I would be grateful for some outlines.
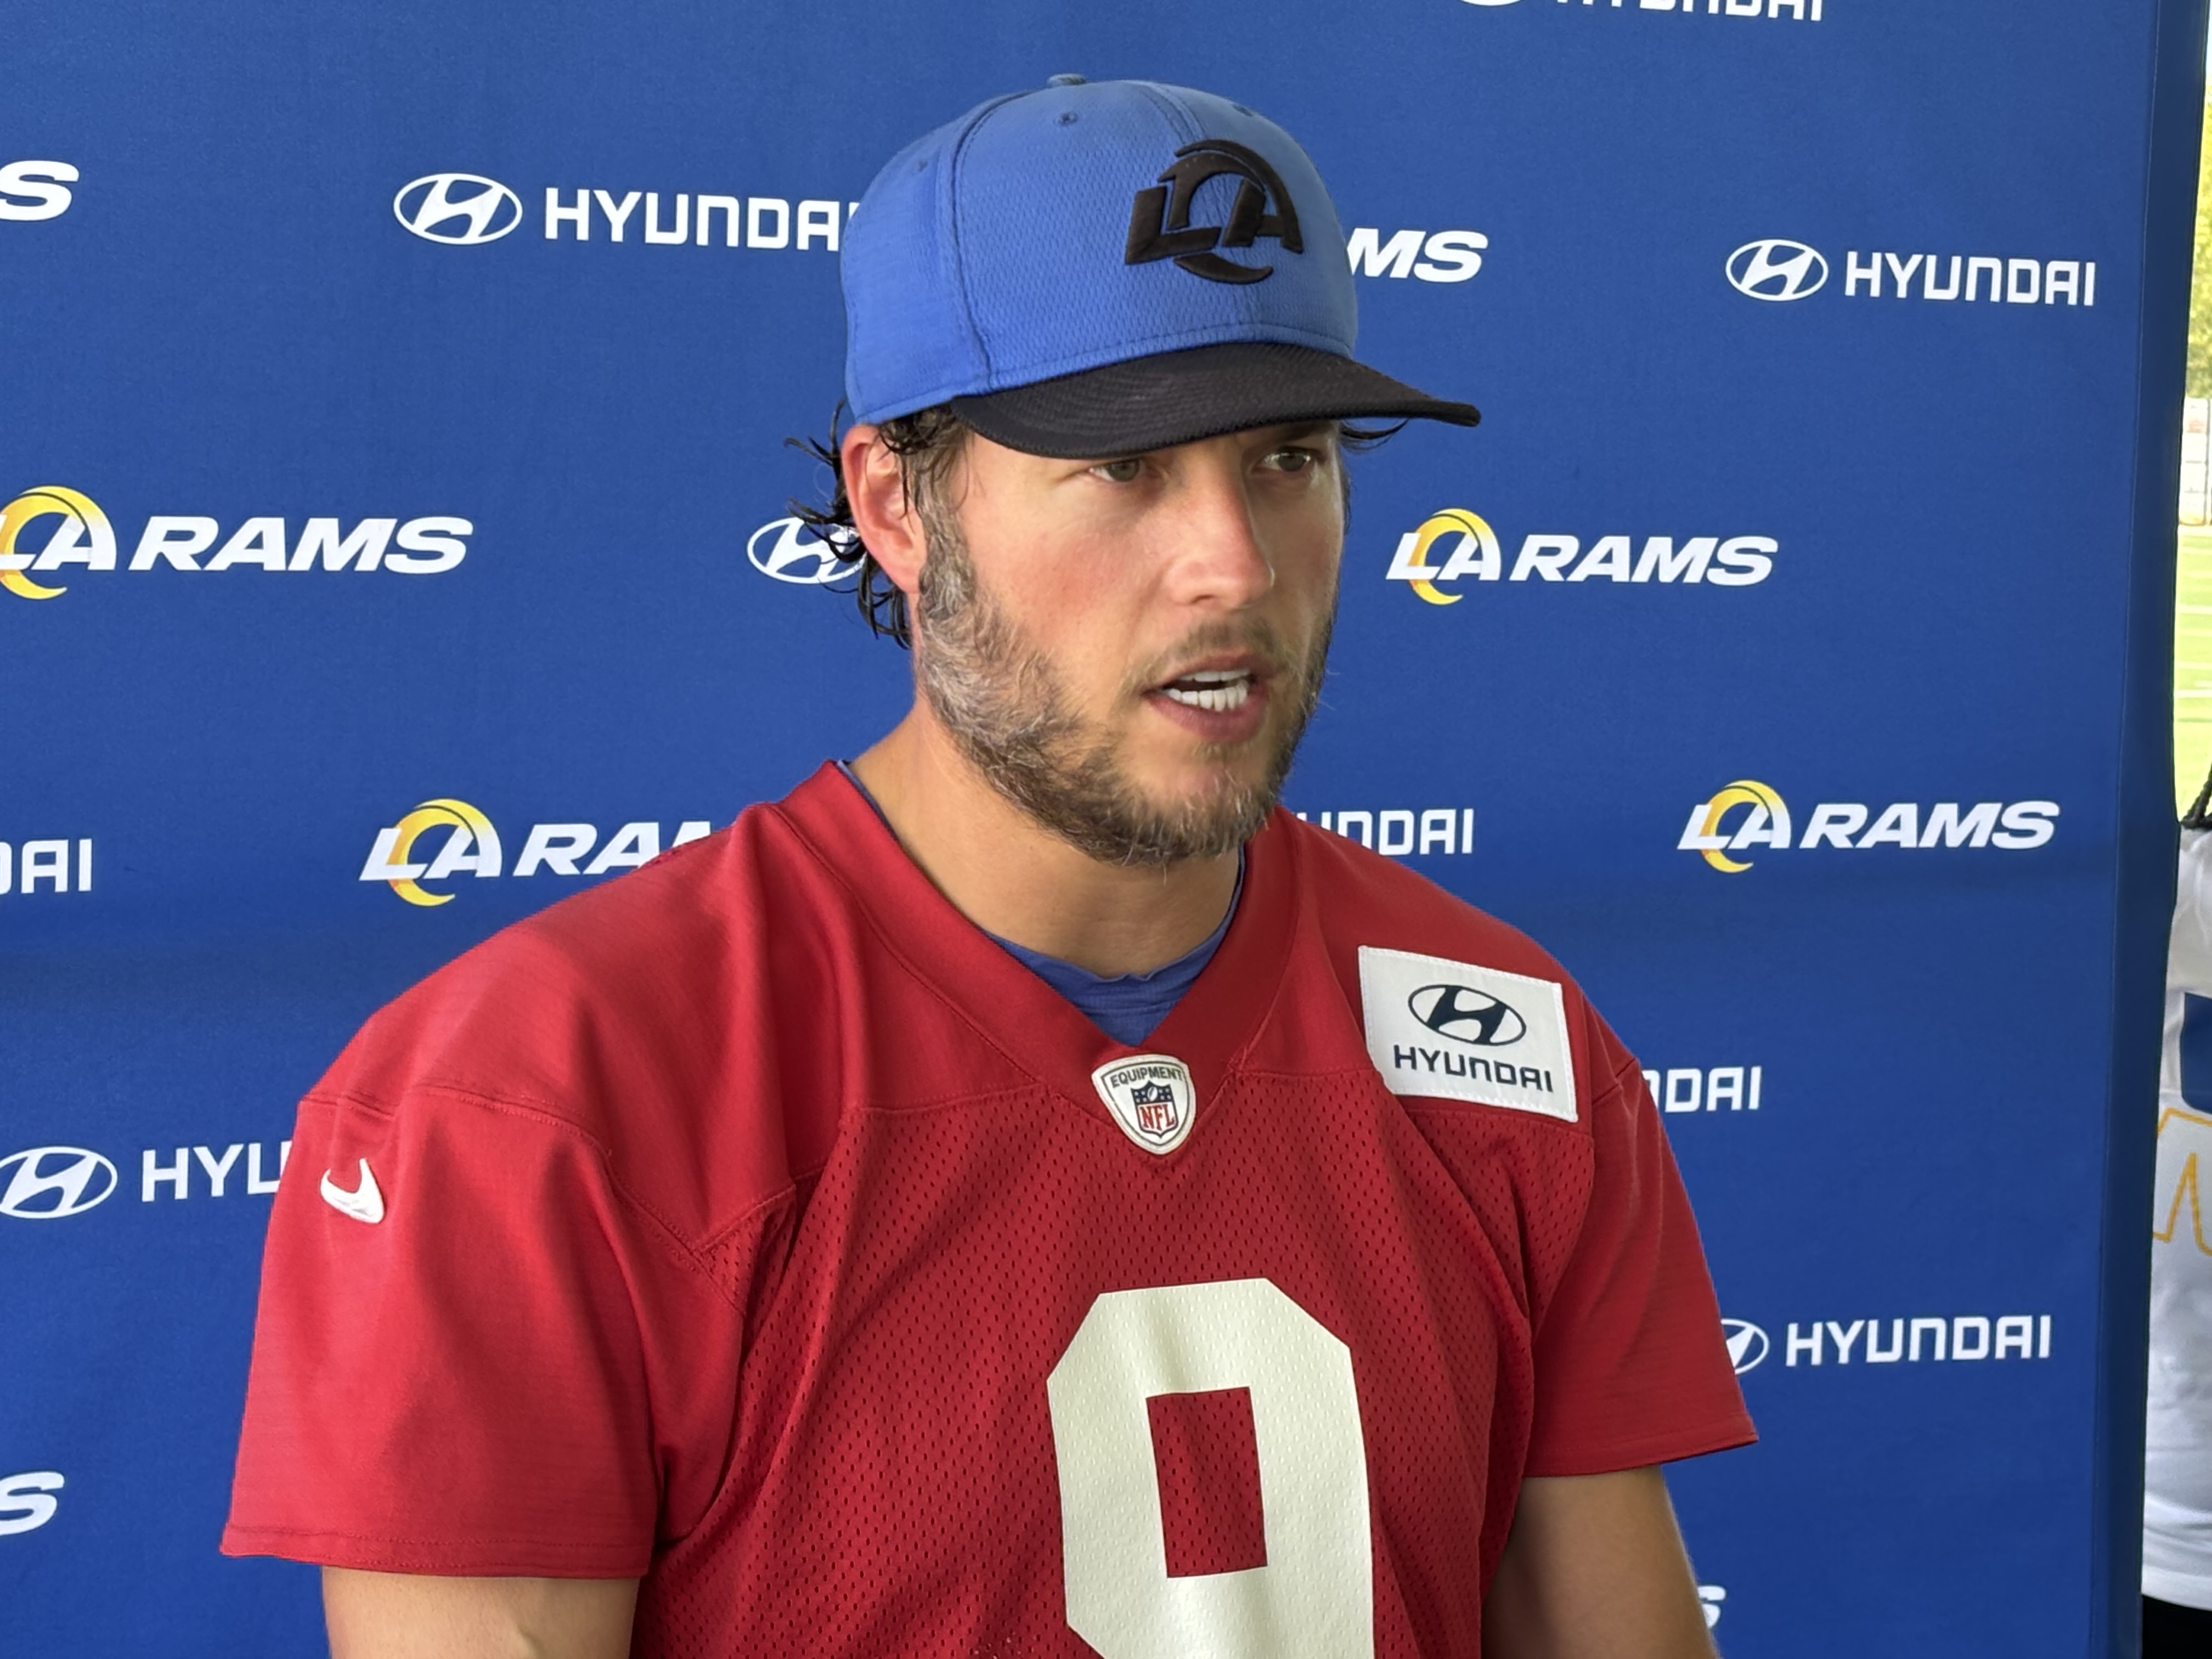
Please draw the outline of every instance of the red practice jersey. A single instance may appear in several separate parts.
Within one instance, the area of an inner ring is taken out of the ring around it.
[[[271,1225],[227,1550],[408,1574],[642,1577],[635,1651],[679,1659],[757,1656],[1470,1656],[1522,1477],[1617,1471],[1750,1440],[1690,1211],[1639,1069],[1558,965],[1527,939],[1386,860],[1279,812],[1249,846],[1243,901],[1212,961],[1140,1052],[1115,1042],[945,902],[848,780],[829,767],[781,802],[503,932],[380,1011],[304,1101]]]

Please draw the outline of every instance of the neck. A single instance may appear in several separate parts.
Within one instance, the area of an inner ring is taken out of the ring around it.
[[[853,763],[906,851],[951,902],[978,927],[1008,940],[1105,975],[1150,971],[1196,948],[1221,923],[1233,894],[1237,866],[1236,854],[1158,866],[1103,864],[1056,837],[1000,795],[958,749],[924,706],[918,704],[898,726]]]

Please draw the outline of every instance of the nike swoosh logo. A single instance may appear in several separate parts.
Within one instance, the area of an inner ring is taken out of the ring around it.
[[[325,1200],[342,1213],[371,1225],[383,1220],[385,1213],[384,1197],[365,1158],[360,1160],[360,1178],[357,1188],[350,1192],[337,1185],[327,1170],[320,1181],[320,1193]]]

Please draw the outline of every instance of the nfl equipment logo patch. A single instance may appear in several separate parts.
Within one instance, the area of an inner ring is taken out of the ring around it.
[[[1095,1088],[1119,1125],[1133,1141],[1151,1152],[1164,1154],[1172,1152],[1187,1138],[1194,1116],[1194,1089],[1188,1066],[1182,1061],[1164,1054],[1143,1054],[1103,1065],[1091,1073]]]

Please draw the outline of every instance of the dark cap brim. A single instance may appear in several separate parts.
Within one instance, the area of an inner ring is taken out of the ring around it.
[[[1469,404],[1437,398],[1345,356],[1305,346],[1268,342],[1237,342],[1139,357],[993,393],[955,398],[950,405],[957,416],[982,435],[1007,447],[1060,459],[1129,455],[1254,428],[1322,419],[1427,418],[1471,428],[1481,417]]]

